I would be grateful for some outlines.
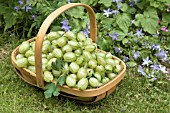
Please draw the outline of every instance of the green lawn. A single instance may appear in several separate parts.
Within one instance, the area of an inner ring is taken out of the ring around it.
[[[88,105],[81,104],[71,99],[61,96],[57,97],[53,97],[49,99],[45,99],[43,94],[43,90],[42,90],[30,85],[19,78],[14,71],[11,62],[10,56],[13,49],[23,41],[18,42],[15,38],[12,41],[6,44],[0,45],[0,113],[118,113],[122,112],[127,113],[170,113],[170,84],[166,83],[150,83],[146,78],[134,74],[135,70],[127,70],[127,73],[124,79],[120,83],[116,89],[111,95],[104,99],[94,104]]]

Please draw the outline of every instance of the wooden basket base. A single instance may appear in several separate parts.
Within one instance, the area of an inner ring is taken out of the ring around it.
[[[60,94],[61,95],[75,100],[81,103],[88,104],[90,104],[98,101],[103,99],[104,98],[108,96],[115,90],[117,85],[111,88],[111,89],[104,93],[97,96],[89,97],[81,97],[69,94],[61,91]],[[21,79],[22,79],[26,82],[37,87],[38,87],[36,83],[36,78],[30,75],[27,74],[29,73],[24,73],[24,71],[20,71],[20,69],[18,69],[15,67],[14,69]]]

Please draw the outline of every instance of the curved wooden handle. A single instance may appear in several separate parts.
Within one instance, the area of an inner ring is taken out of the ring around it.
[[[44,86],[43,74],[42,67],[42,45],[44,38],[45,35],[49,27],[54,20],[56,18],[62,13],[67,10],[74,7],[79,6],[84,6],[87,11],[89,15],[90,21],[90,36],[95,43],[96,41],[97,36],[97,32],[96,19],[95,14],[92,8],[89,6],[85,4],[77,3],[72,3],[65,5],[59,8],[53,12],[45,19],[40,28],[36,39],[35,48],[35,58],[36,74],[37,86],[43,88]]]

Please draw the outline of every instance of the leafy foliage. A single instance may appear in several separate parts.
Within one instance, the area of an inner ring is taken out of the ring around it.
[[[148,7],[144,12],[142,16],[142,14],[138,14],[137,13],[136,18],[139,23],[138,22],[137,26],[143,25],[142,26],[144,30],[145,31],[150,33],[151,34],[155,34],[157,30],[158,24],[157,20],[158,22],[158,16],[156,10],[152,8]]]
[[[66,76],[65,75],[61,75],[57,80],[57,84],[58,83],[62,86],[63,86],[66,80]]]
[[[57,62],[52,62],[52,68],[58,71],[64,70],[63,69],[65,62],[61,59],[59,58],[55,61]]]
[[[51,95],[58,96],[59,94],[60,89],[57,87],[55,83],[49,83],[51,84],[47,84],[44,88],[44,90],[47,90],[44,92],[45,98],[49,98],[53,96]]]
[[[69,12],[71,17],[79,18],[83,17],[84,13],[84,8],[82,7],[75,7],[77,8],[70,9]]]
[[[101,0],[98,2],[104,5],[104,6],[109,7],[111,6],[112,0]]]
[[[118,15],[116,19],[116,23],[117,23],[120,29],[126,33],[128,33],[128,27],[129,29],[131,18],[130,20],[130,15],[129,15],[125,13],[121,14],[123,15]]]

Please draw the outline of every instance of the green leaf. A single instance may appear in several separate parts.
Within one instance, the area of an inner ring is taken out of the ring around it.
[[[51,90],[47,90],[44,92],[45,98],[49,98],[52,97],[52,91]]]
[[[58,71],[62,70],[64,66],[65,62],[59,58],[55,61],[57,62],[52,62],[52,68]]]
[[[103,24],[112,24],[114,20],[113,18],[105,18],[100,22]]]
[[[30,28],[28,33],[27,36],[28,37],[30,38],[31,36],[32,30],[34,26],[35,28],[36,24],[37,23],[33,23]]]
[[[168,49],[170,49],[170,43],[168,46]]]
[[[84,30],[87,26],[89,19],[86,17],[81,18],[84,20],[82,21],[80,21],[79,27],[81,25]]]
[[[61,30],[61,27],[56,25],[51,25],[51,30],[49,31],[57,31]]]
[[[82,7],[78,7],[80,6],[73,8],[69,10],[69,12],[72,17],[79,18],[84,17],[82,16],[86,13],[84,13],[84,8]]]
[[[116,18],[116,22],[120,29],[126,33],[127,33],[130,25],[131,19],[129,14],[124,13],[122,14],[117,16]]]
[[[128,64],[128,66],[133,67],[134,67],[138,64],[135,62],[128,62],[125,64]]]
[[[137,27],[141,26],[141,22],[140,19],[144,17],[143,16],[142,14],[136,14],[135,17],[135,21],[134,22],[135,26],[139,26]]]
[[[138,8],[140,8],[142,10],[148,3],[148,1],[146,0],[144,0],[138,3],[137,4]]]
[[[45,98],[49,98],[52,97],[52,93],[54,96],[58,96],[59,95],[59,91],[60,91],[58,87],[57,89],[57,86],[53,83],[49,83],[51,84],[47,84],[44,88],[44,90],[47,90],[44,92]]]
[[[61,75],[57,80],[57,84],[58,82],[62,87],[63,85],[64,84],[66,80],[66,76],[65,75]]]
[[[119,30],[115,30],[115,31],[119,36],[119,40],[122,40],[126,35],[127,37],[127,33],[122,32],[124,31]]]
[[[164,2],[166,2],[162,0],[160,1],[156,0],[158,1],[150,1],[150,6],[154,7],[161,10],[162,12],[165,8],[165,6]],[[167,0],[166,1],[167,3]]]
[[[6,12],[9,8],[6,6],[4,5],[6,4],[0,3],[0,14],[2,15],[6,13]]]
[[[101,17],[104,15],[101,13],[96,13],[96,20],[101,20]]]
[[[151,1],[153,2],[150,2],[150,5],[156,8],[158,8],[160,6],[160,2],[155,1]]]
[[[162,14],[162,21],[165,22],[170,23],[170,13],[164,12]]]
[[[156,9],[151,7],[148,7],[144,12],[143,14],[146,19],[146,17],[149,18],[158,19],[158,17]]]
[[[60,93],[59,94],[60,90],[57,86],[56,89],[53,93],[54,96],[58,96]]]
[[[80,0],[81,3],[85,4],[90,5],[94,2],[96,1],[94,0]]]
[[[170,1],[168,0],[158,0],[156,1],[163,2],[169,2],[170,4]]]
[[[97,3],[103,4],[107,7],[110,7],[112,3],[112,0],[101,0]]]
[[[108,39],[102,38],[101,37],[97,39],[99,40],[97,41],[98,43],[98,47],[103,50],[105,51],[109,51],[110,49],[110,45],[111,47],[112,42],[111,38],[106,38]]]
[[[124,44],[128,43],[128,39],[124,38],[122,41],[123,45]]]
[[[135,17],[135,23],[133,23],[137,26],[141,26],[139,25],[141,24],[145,32],[147,32],[151,34],[155,34],[158,28],[157,29],[158,25],[158,22],[157,24],[158,19],[159,19],[157,14],[156,9],[148,7],[144,12],[142,16],[142,14],[137,14]]]
[[[17,20],[17,18],[13,15],[12,11],[11,13],[8,13],[4,15],[5,23],[5,27],[4,31],[5,31],[10,28],[14,25],[16,24]]]
[[[155,34],[157,31],[158,23],[157,25],[157,20],[148,18],[143,18],[142,23],[141,22],[143,29],[144,27],[144,31],[150,33],[151,34]]]
[[[133,7],[131,9],[130,7],[127,11],[127,13],[131,14],[135,14],[137,10]]]
[[[163,0],[167,2],[167,4],[170,4],[170,0],[166,1],[168,0]],[[159,1],[160,1],[161,0],[159,0]]]
[[[58,7],[60,7],[66,4],[66,0],[64,3],[64,0],[63,0],[62,1],[58,2],[57,6],[58,4]]]
[[[73,18],[71,22],[70,20],[70,24],[69,22],[70,26],[72,26],[72,29],[77,29],[75,30],[80,31],[82,26],[80,25],[80,21],[77,19]]]
[[[130,6],[126,3],[118,3],[122,6],[120,8],[123,12],[127,11],[127,10],[129,7]]]

